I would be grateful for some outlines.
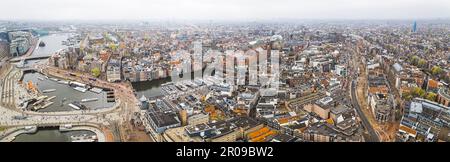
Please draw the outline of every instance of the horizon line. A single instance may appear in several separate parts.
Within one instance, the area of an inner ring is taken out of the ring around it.
[[[135,22],[150,21],[164,21],[168,22],[191,21],[215,22],[231,22],[235,21],[244,22],[250,22],[269,21],[273,22],[278,21],[403,21],[420,20],[424,21],[437,20],[450,20],[450,17],[436,17],[432,18],[270,18],[264,19],[260,18],[248,19],[203,19],[181,18],[160,18],[138,19],[107,19],[102,18],[96,19],[0,19],[0,21],[7,22],[65,22],[69,21],[84,22],[101,21],[105,22],[106,21],[110,22],[119,21]]]

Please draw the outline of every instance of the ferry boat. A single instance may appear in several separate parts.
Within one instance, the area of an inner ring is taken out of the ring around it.
[[[86,87],[86,84],[73,81],[69,82],[70,85],[75,86],[82,87]]]
[[[41,91],[44,93],[48,93],[56,91],[56,89],[49,89]]]
[[[77,110],[84,110],[88,108],[86,106],[81,104],[80,102],[75,101],[71,103],[70,102],[69,106]]]
[[[71,103],[67,105],[71,106],[70,107],[76,110],[80,110],[81,108]]]
[[[87,102],[96,101],[99,99],[97,98],[91,98],[89,99],[82,99],[81,102]]]

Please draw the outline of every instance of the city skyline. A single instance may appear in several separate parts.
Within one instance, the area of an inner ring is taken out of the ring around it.
[[[272,151],[275,155],[282,151],[275,147],[251,146],[256,142],[450,142],[450,3],[440,0],[416,1],[327,0],[307,1],[282,0],[278,1],[236,0],[222,1],[202,0],[168,1],[118,0],[113,2],[104,0],[43,0],[39,1],[3,0],[0,17],[0,142],[249,142],[248,146],[230,147],[210,148],[177,146],[176,159],[196,156],[205,159],[212,157],[251,157],[259,151],[262,158]]]
[[[418,1],[398,0],[393,2],[385,0],[380,1],[366,0],[359,1],[349,0],[344,0],[336,1],[330,0],[308,1],[303,0],[299,1],[288,0],[276,1],[259,1],[253,0],[239,1],[235,0],[227,1],[216,1],[194,0],[178,1],[170,0],[166,1],[158,0],[146,1],[140,0],[116,1],[96,0],[92,1],[82,0],[66,0],[62,1],[48,0],[35,1],[17,0],[15,1],[7,0],[3,2],[3,6],[19,6],[17,7],[5,7],[0,10],[0,20],[268,20],[291,19],[443,19],[450,18],[450,2],[442,0]]]

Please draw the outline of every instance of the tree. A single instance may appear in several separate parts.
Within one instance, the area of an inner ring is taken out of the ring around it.
[[[109,48],[113,51],[115,51],[116,50],[118,46],[114,44],[109,44]]]
[[[426,99],[431,101],[435,101],[437,95],[435,93],[431,92],[430,92],[426,95]]]
[[[433,75],[437,75],[441,73],[442,73],[442,69],[438,66],[434,66],[431,70],[431,72]]]
[[[415,97],[425,97],[426,93],[425,90],[422,89],[418,87],[415,87],[413,91],[412,90],[412,95]]]
[[[417,65],[419,60],[419,57],[418,56],[414,56],[411,58],[411,62],[413,65]]]
[[[101,72],[99,68],[93,68],[91,71],[93,76],[98,78],[100,76]]]
[[[425,63],[427,63],[425,59],[420,59],[418,63],[418,67],[425,67],[423,66],[427,64]]]

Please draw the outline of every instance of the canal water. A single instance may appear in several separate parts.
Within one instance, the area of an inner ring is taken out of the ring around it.
[[[172,81],[171,77],[167,77],[167,78],[158,79],[149,81],[137,82],[132,83],[132,85],[139,99],[142,95],[146,96],[147,98],[151,98],[160,96],[164,95],[162,93],[161,85]],[[202,74],[201,73],[196,75],[194,75],[194,71],[191,75],[191,79],[197,78],[201,78],[202,76]],[[182,77],[181,80],[186,80],[189,78]],[[214,75],[214,72],[211,74]]]
[[[86,134],[89,136],[95,135],[95,133],[94,132],[81,130],[79,131],[61,132],[57,129],[39,129],[36,133],[32,134],[21,134],[14,139],[13,142],[71,142],[71,136],[76,136]]]
[[[138,82],[133,83],[132,85],[135,90],[138,97],[139,98],[143,95],[144,95],[149,98],[154,97],[160,96],[164,95],[162,93],[161,84],[167,83],[172,81],[170,77],[167,78],[154,80],[150,81]]]

